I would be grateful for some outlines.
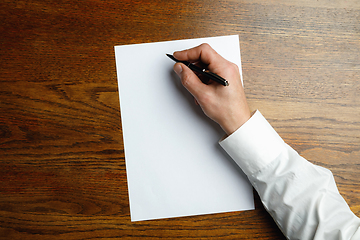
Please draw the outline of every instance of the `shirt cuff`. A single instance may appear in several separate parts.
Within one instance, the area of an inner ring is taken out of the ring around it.
[[[258,110],[257,110],[250,119],[231,135],[219,142],[222,147],[239,166],[244,172],[248,176],[257,172],[269,165],[275,158],[279,156],[281,152],[286,151],[286,144]]]

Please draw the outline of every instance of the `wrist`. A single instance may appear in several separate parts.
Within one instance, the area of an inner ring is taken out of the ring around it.
[[[225,132],[228,136],[235,132],[238,129],[251,118],[251,116],[250,111],[245,111],[245,112],[240,115],[242,116],[235,116],[227,118],[225,122],[221,124],[220,125]]]

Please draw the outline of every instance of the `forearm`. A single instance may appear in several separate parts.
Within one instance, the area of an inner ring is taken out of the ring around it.
[[[360,220],[353,214],[344,200],[338,192],[334,179],[330,171],[321,167],[312,164],[303,158],[283,141],[262,116],[258,111],[254,116],[233,134],[220,143],[223,147],[245,172],[252,184],[259,194],[264,205],[285,235],[290,239],[352,239],[357,239],[354,235],[356,231],[360,235]]]

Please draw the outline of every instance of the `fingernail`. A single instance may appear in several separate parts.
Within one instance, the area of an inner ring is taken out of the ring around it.
[[[182,71],[182,67],[181,64],[175,64],[174,69],[174,70],[177,74],[177,75],[181,76],[180,75]]]
[[[173,54],[174,58],[175,56],[176,55],[178,54],[178,51],[175,51]]]

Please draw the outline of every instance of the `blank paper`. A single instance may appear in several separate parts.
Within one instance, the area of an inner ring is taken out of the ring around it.
[[[123,134],[131,216],[132,221],[235,211],[254,209],[254,204],[252,188],[247,178],[241,170],[217,143],[225,135],[220,127],[205,116],[199,106],[195,104],[193,98],[182,85],[179,79],[173,71],[174,62],[164,54],[193,47],[207,42],[221,55],[228,60],[235,63],[241,68],[239,37],[235,35],[217,37],[117,46],[115,46],[115,52],[120,102],[121,117]]]

